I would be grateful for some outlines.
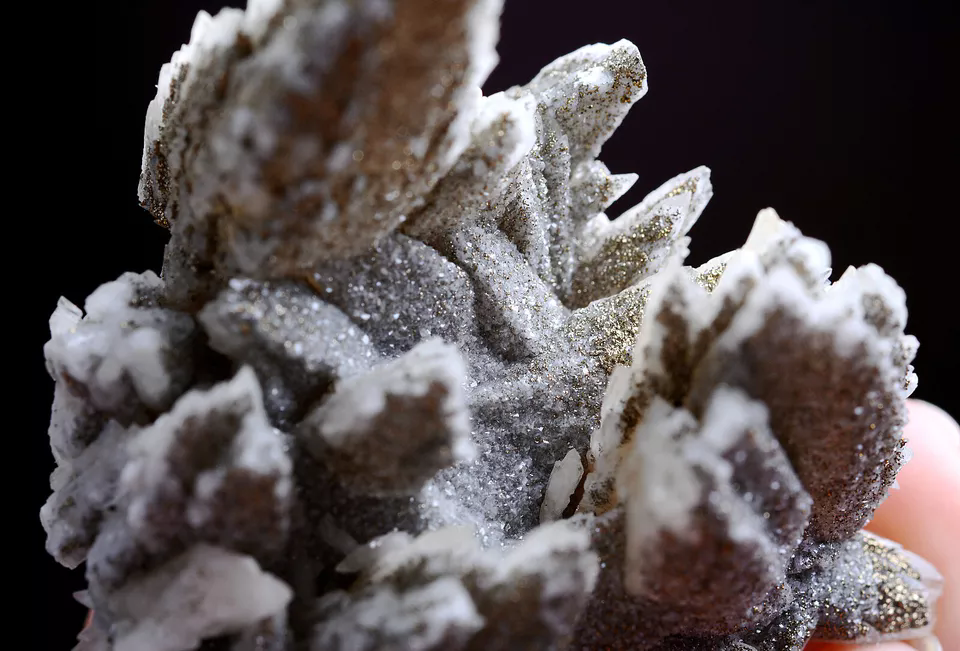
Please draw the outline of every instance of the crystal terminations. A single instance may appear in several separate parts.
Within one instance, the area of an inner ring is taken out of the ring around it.
[[[646,68],[631,42],[587,46],[548,65],[528,84],[484,98],[478,89],[493,67],[501,4],[495,0],[250,0],[246,9],[199,15],[190,40],[161,70],[157,96],[147,110],[140,201],[171,234],[161,273],[126,274],[94,291],[82,310],[63,298],[52,316],[45,360],[56,385],[49,439],[58,465],[41,515],[50,554],[69,568],[84,563],[89,588],[79,597],[96,612],[78,647],[90,651],[349,651],[674,649],[797,651],[812,637],[847,641],[916,638],[930,630],[940,577],[924,560],[861,530],[905,461],[904,400],[916,385],[903,291],[876,265],[849,270],[831,284],[829,250],[768,210],[761,212],[744,247],[695,269],[683,265],[689,231],[712,195],[709,170],[701,167],[670,180],[614,221],[602,212],[634,183],[636,175],[613,175],[596,156],[647,85]]]

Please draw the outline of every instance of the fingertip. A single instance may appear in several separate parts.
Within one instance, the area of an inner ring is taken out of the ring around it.
[[[935,630],[945,649],[960,649],[960,620],[951,615],[960,607],[960,557],[955,553],[956,540],[960,538],[960,425],[943,410],[926,402],[912,400],[908,402],[909,420],[904,436],[913,453],[912,459],[905,464],[898,475],[900,490],[894,490],[876,512],[868,528],[881,536],[895,541],[933,564],[945,580],[937,606],[938,614]],[[929,646],[912,648],[937,649]]]
[[[910,400],[907,402],[909,413],[909,418],[906,429],[906,436],[917,435],[935,444],[942,445],[945,450],[956,452],[960,452],[960,424],[945,410],[931,403],[921,400]]]
[[[877,644],[866,644],[853,646],[849,644],[841,644],[825,642],[813,641],[804,648],[804,651],[856,651],[859,649],[873,651],[916,651],[916,648],[912,647],[905,643],[899,642],[892,642]]]
[[[911,539],[932,537],[936,541],[960,533],[960,426],[943,410],[926,402],[909,400],[909,420],[904,432],[904,439],[912,454],[898,474],[899,490],[892,490],[888,498],[879,506],[869,528],[883,536],[902,543],[914,543]]]

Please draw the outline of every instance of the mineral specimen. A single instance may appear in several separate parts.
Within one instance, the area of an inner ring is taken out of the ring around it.
[[[631,105],[647,92],[647,72],[633,44],[589,45],[550,64],[527,85],[484,98],[478,88],[494,66],[498,0],[250,0],[247,9],[198,16],[190,41],[161,71],[158,92],[147,113],[140,199],[171,235],[161,274],[126,274],[88,296],[83,311],[63,298],[52,317],[45,359],[56,383],[49,435],[58,466],[42,516],[50,553],[70,568],[85,562],[89,589],[80,597],[96,613],[78,648],[99,651],[308,651],[626,649],[799,650],[810,637],[848,641],[919,637],[930,629],[940,578],[927,562],[861,530],[905,461],[904,400],[916,385],[903,292],[877,266],[850,269],[831,284],[829,250],[766,210],[741,249],[696,268],[685,267],[687,235],[712,195],[709,169],[700,168],[673,178],[614,221],[603,213],[637,178],[612,174],[596,157]]]

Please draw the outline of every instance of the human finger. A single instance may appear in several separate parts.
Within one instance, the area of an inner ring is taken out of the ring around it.
[[[960,565],[960,554],[956,553],[956,541],[960,539],[960,428],[952,418],[939,408],[921,401],[908,401],[910,419],[904,435],[914,455],[898,474],[899,490],[891,490],[891,495],[877,510],[868,528],[879,535],[897,542],[932,563],[944,578],[943,591],[938,601],[935,632],[944,649],[960,649]]]
[[[822,642],[814,641],[807,645],[804,651],[857,651],[861,649],[864,651],[916,651],[916,649],[904,643],[898,642],[858,646],[853,647],[849,645]]]

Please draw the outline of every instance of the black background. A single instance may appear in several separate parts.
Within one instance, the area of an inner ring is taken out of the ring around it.
[[[941,405],[958,417],[956,370],[959,365],[956,322],[958,290],[954,152],[956,105],[947,100],[956,74],[947,66],[957,25],[947,6],[926,2],[831,2],[624,0],[507,0],[499,49],[501,62],[484,89],[491,92],[524,82],[554,58],[588,43],[629,39],[638,45],[648,69],[650,89],[602,152],[601,159],[615,172],[637,172],[641,180],[610,212],[615,215],[670,177],[701,164],[712,167],[715,196],[693,231],[692,264],[741,245],[758,210],[771,206],[807,234],[824,240],[833,248],[835,276],[847,266],[876,261],[906,289],[911,317],[908,330],[920,338],[918,397]],[[127,270],[159,269],[165,234],[137,205],[136,190],[141,154],[143,118],[161,66],[188,36],[193,17],[199,8],[214,12],[226,3],[200,0],[139,0],[91,3],[77,25],[62,25],[83,43],[60,43],[62,65],[55,72],[78,89],[56,99],[67,120],[55,137],[58,149],[85,153],[68,157],[70,188],[55,184],[50,190],[62,208],[31,224],[47,242],[43,280],[32,285],[27,324],[23,324],[29,397],[30,518],[26,526],[34,563],[36,605],[31,606],[41,649],[69,649],[84,611],[69,595],[82,587],[82,572],[62,569],[43,553],[43,532],[35,514],[49,493],[47,477],[53,466],[45,434],[53,388],[41,359],[47,319],[61,293],[79,304],[95,287]]]

